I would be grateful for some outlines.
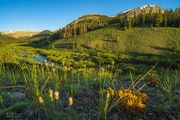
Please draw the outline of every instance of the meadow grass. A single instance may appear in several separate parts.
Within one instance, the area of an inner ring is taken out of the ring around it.
[[[27,109],[31,108],[38,113],[43,114],[42,119],[47,118],[53,118],[52,114],[60,115],[61,116],[65,115],[66,117],[69,116],[68,120],[69,119],[86,118],[86,113],[82,112],[83,117],[78,117],[77,112],[77,107],[84,103],[78,103],[79,99],[83,100],[87,100],[86,107],[90,106],[89,107],[98,113],[95,118],[100,119],[108,119],[109,115],[114,111],[119,110],[126,109],[130,112],[139,109],[144,109],[144,105],[140,102],[128,103],[132,99],[129,95],[136,98],[140,95],[144,87],[148,86],[148,82],[144,82],[145,77],[153,70],[155,66],[144,74],[134,79],[132,72],[130,75],[131,81],[126,88],[121,84],[121,80],[116,83],[113,83],[121,76],[116,76],[115,73],[110,70],[101,67],[92,73],[88,72],[88,69],[86,69],[82,72],[77,70],[68,70],[67,66],[62,66],[61,68],[57,68],[52,65],[44,66],[46,65],[28,65],[25,67],[20,65],[19,67],[13,70],[7,67],[0,63],[0,71],[1,77],[0,91],[3,92],[10,90],[9,92],[14,89],[23,89],[26,93],[26,97],[25,104],[20,104],[20,106],[32,106]],[[160,74],[159,79],[159,87],[163,89],[168,100],[170,101],[171,105],[174,104],[174,95],[173,91],[176,86],[179,85],[179,71],[172,72],[167,70],[166,73]],[[15,109],[16,105],[12,108],[7,107],[6,102],[5,96],[1,94],[1,105],[4,104],[4,107],[1,106],[1,115],[9,110]],[[26,86],[21,88],[21,85],[16,84],[20,78],[22,82],[22,86]],[[126,91],[123,98],[120,91]],[[5,79],[11,83],[7,85],[4,81]],[[89,98],[96,96],[93,101]],[[139,108],[134,106],[138,105],[137,104],[142,106]],[[92,93],[96,95],[92,97]],[[18,70],[20,72],[14,72]],[[141,83],[144,84],[137,85]],[[131,105],[134,105],[132,108]],[[18,99],[16,102],[18,103]],[[86,96],[82,95],[88,95]],[[13,107],[13,105],[10,106]]]
[[[171,58],[163,59],[167,57],[152,55],[136,54],[115,53],[104,51],[96,51],[94,50],[81,52],[81,51],[62,50],[52,49],[48,50],[23,46],[25,44],[11,44],[1,47],[0,58],[0,118],[5,117],[7,112],[17,112],[22,113],[24,118],[34,119],[40,116],[40,119],[56,119],[62,117],[68,119],[110,119],[115,113],[116,115],[123,114],[129,114],[129,116],[133,116],[134,111],[137,115],[139,110],[146,111],[148,108],[154,114],[152,106],[160,106],[163,100],[167,100],[168,104],[167,111],[173,108],[177,103],[178,96],[176,95],[179,84],[180,73],[176,63],[179,58]],[[38,53],[46,57],[46,61],[40,62],[33,61]],[[168,63],[168,61],[174,65],[172,69],[165,69],[164,65],[159,65],[163,60]],[[51,64],[47,63],[51,60]],[[28,113],[32,113],[29,117]],[[170,61],[176,61],[173,63]],[[59,65],[58,67],[55,63]]]

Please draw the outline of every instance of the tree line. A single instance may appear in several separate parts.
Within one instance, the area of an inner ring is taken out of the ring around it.
[[[118,18],[120,22],[121,27],[124,27],[125,31],[126,29],[130,29],[132,27],[180,27],[180,8],[174,10],[170,9],[172,10],[166,10],[162,13],[163,12],[155,13],[143,13],[136,15],[133,16],[135,17],[130,17],[126,16],[120,17]]]
[[[114,17],[102,17],[102,19],[96,20],[91,20],[82,22],[84,23],[74,24],[70,24],[68,25],[64,28],[60,29],[57,31],[52,35],[52,39],[69,38],[75,36],[80,35],[93,30],[109,26],[116,24],[118,24],[119,27],[124,28],[124,30],[130,29],[133,27],[180,27],[180,8],[178,8],[174,10],[170,9],[171,10],[165,10],[164,12],[152,13],[148,13],[134,14],[132,18],[132,16],[121,16],[121,15]]]

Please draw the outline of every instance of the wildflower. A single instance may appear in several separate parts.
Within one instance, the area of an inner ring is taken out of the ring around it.
[[[137,91],[133,91],[129,89],[121,89],[114,92],[117,94],[115,94],[117,98],[126,98],[124,99],[123,99],[122,103],[126,106],[125,107],[137,108],[141,108],[141,109],[146,107],[146,105],[142,103],[149,97],[144,93],[138,92]]]
[[[102,67],[100,70],[103,72],[106,70]]]
[[[67,71],[67,66],[64,66],[64,71]]]
[[[72,70],[72,73],[77,73],[77,71],[76,70]]]
[[[124,94],[122,90],[120,90],[118,91],[118,95],[121,99],[124,95]]]
[[[54,63],[51,63],[51,66],[54,67]]]
[[[56,71],[54,67],[52,70],[54,73]]]
[[[45,66],[48,67],[48,63],[46,62],[45,61]]]
[[[54,95],[55,93],[55,100],[58,100],[59,98],[59,92],[57,91],[55,91]]]
[[[110,68],[110,67],[109,63],[107,67]]]
[[[141,97],[143,100],[147,100],[148,98],[147,94],[143,93],[142,93]]]
[[[137,107],[142,109],[146,107],[146,105],[141,102],[140,101],[137,105]]]
[[[136,95],[132,95],[132,99],[135,100],[139,99],[138,98]]]
[[[44,101],[42,97],[40,95],[39,97],[39,101],[42,105],[44,102]]]
[[[72,112],[72,109],[73,101],[72,97],[69,97],[69,104],[70,112]]]
[[[73,101],[72,97],[69,97],[69,106],[72,106],[73,105]]]
[[[114,95],[114,89],[113,91],[111,87],[110,86],[107,90],[107,93],[109,93],[111,97],[112,96]]]
[[[133,106],[133,100],[129,99],[128,98],[127,105],[129,106]]]
[[[51,89],[49,89],[49,95],[51,100],[53,101],[53,90]]]
[[[116,62],[112,61],[112,65],[116,64],[114,63]]]
[[[111,98],[110,97],[110,93],[108,91],[107,95],[107,99]]]
[[[64,66],[65,62],[63,60],[62,62],[62,66]]]

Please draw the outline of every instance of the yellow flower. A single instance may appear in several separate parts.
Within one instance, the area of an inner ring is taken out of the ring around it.
[[[133,101],[130,99],[128,99],[127,104],[129,106],[133,106]]]
[[[108,63],[108,68],[110,68],[110,65]]]
[[[44,101],[42,97],[40,95],[39,97],[39,101],[42,105],[44,102]]]
[[[121,91],[120,89],[118,94],[120,98],[123,98],[124,96],[124,94],[122,90]]]
[[[54,67],[54,63],[51,63],[51,66]]]
[[[143,92],[141,96],[143,100],[147,100],[148,99],[148,95],[144,93]]]
[[[111,97],[112,96],[114,95],[114,89],[113,91],[111,87],[110,86],[107,90],[107,93],[109,93]]]
[[[55,68],[53,68],[52,71],[55,72]]]
[[[55,91],[54,95],[55,93],[55,99],[58,100],[59,98],[59,92],[57,91]]]
[[[121,89],[114,92],[117,93],[114,95],[118,98],[126,98],[124,99],[123,99],[122,103],[126,106],[124,107],[131,107],[132,109],[135,108],[145,108],[146,106],[146,105],[142,103],[149,97],[144,93],[142,93],[137,91],[133,91],[129,89]]]
[[[136,100],[139,98],[135,95],[132,95],[131,99]]]
[[[103,72],[106,70],[102,67],[101,70]]]
[[[108,91],[107,93],[107,99],[111,98],[110,97],[110,93]]]
[[[53,90],[51,89],[49,89],[49,95],[52,101],[53,101]]]
[[[62,62],[62,66],[64,66],[65,62],[63,60]]]
[[[146,105],[141,102],[140,101],[137,105],[137,107],[142,109],[146,107]]]
[[[46,61],[45,66],[48,67],[48,63]]]
[[[66,71],[67,70],[67,66],[64,66],[64,70]]]
[[[72,106],[73,105],[73,101],[72,97],[69,97],[69,106]]]

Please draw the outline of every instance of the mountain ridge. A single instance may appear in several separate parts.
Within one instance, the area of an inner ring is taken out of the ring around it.
[[[87,14],[80,17],[70,23],[63,28],[56,31],[53,36],[55,36],[56,37],[51,39],[54,39],[67,38],[67,39],[71,37],[83,34],[87,32],[105,27],[111,26],[115,26],[124,27],[124,29],[131,28],[131,27],[148,26],[164,27],[168,26],[172,27],[176,27],[180,26],[180,22],[178,19],[178,13],[177,15],[176,12],[179,13],[180,11],[180,9],[174,10],[176,11],[166,10],[164,9],[159,6],[155,5],[145,5],[133,9],[127,10],[115,15],[116,16],[111,16],[96,14]],[[176,18],[171,16],[175,16],[176,15]],[[175,20],[170,20],[170,19],[174,19]]]
[[[2,34],[12,37],[17,38],[28,37],[32,37],[34,35],[39,33],[40,32],[28,31],[8,31],[6,32],[2,32]]]
[[[164,13],[165,10],[163,9],[159,6],[155,5],[147,4],[148,5],[144,5],[133,9],[126,10],[116,15],[128,15],[134,17],[132,16],[137,15],[141,13]]]

